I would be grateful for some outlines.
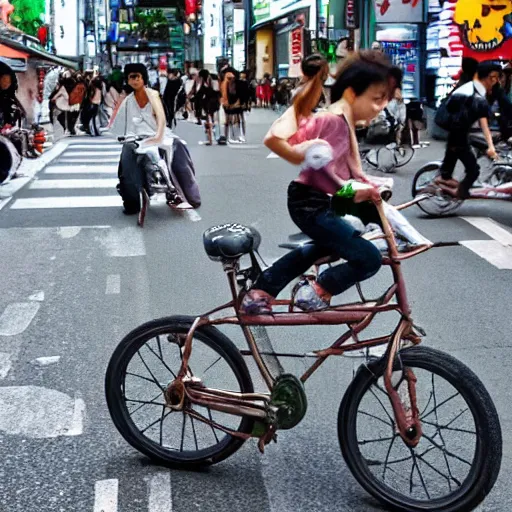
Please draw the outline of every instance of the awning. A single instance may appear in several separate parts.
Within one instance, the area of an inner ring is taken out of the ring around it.
[[[19,42],[13,40],[9,38],[0,36],[0,47],[7,47],[9,51],[13,51],[20,54],[24,54],[27,59],[35,60],[38,63],[43,65],[46,63],[54,64],[72,69],[79,69],[79,63],[66,59],[58,57],[44,50],[27,46]],[[2,60],[11,59],[11,57],[6,57]]]
[[[24,59],[28,58],[28,54],[10,47],[4,44],[0,44],[0,57],[12,58],[19,59]]]

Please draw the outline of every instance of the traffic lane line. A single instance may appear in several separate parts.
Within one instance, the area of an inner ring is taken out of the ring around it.
[[[115,188],[119,181],[118,179],[112,178],[101,178],[97,179],[60,179],[55,180],[51,179],[43,180],[36,180],[29,185],[29,189],[41,190],[42,189],[81,189],[104,188]]]
[[[161,472],[151,477],[149,484],[149,503],[148,512],[172,512],[173,508],[172,502],[172,498],[171,475],[169,470],[165,472]]]
[[[112,274],[107,276],[106,287],[105,295],[109,295],[120,294],[120,288],[121,284],[120,275],[118,274]]]
[[[40,302],[21,302],[19,303],[12,303],[7,306],[0,317],[0,336],[14,336],[23,333],[28,327],[36,315],[40,307]]]
[[[471,240],[469,241],[463,241],[459,242],[462,246],[466,247],[476,254],[490,263],[500,270],[512,270],[512,246],[505,246],[500,242],[496,240]]]
[[[480,217],[461,217],[461,218],[504,246],[512,246],[512,233],[490,218]]]
[[[95,482],[95,491],[94,512],[117,512],[118,508],[118,497],[119,483],[117,479],[110,479],[106,480],[102,480]]]

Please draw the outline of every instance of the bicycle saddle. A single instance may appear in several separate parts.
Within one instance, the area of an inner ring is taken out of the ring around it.
[[[261,241],[261,236],[258,231],[254,228],[235,223],[228,223],[212,227],[205,231],[203,235],[203,241],[206,253],[214,261],[221,261],[227,259],[235,259],[258,249]]]

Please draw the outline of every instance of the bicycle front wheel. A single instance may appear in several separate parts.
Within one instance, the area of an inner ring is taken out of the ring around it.
[[[114,424],[126,441],[139,451],[158,463],[180,467],[195,467],[208,465],[222,461],[241,447],[244,440],[228,433],[217,425],[231,432],[251,433],[254,423],[253,418],[236,416],[194,404],[185,398],[183,410],[175,411],[167,407],[165,397],[169,385],[176,377],[181,366],[184,343],[194,317],[175,316],[151,321],[135,329],[123,339],[112,355],[106,374],[105,388],[108,407]],[[231,341],[213,326],[204,326],[197,329],[194,335],[187,373],[202,382],[207,387],[239,393],[253,393],[253,385],[248,369],[240,353]],[[198,414],[211,422],[205,422],[198,419]]]
[[[343,455],[350,470],[361,485],[378,500],[395,510],[403,512],[435,511],[440,512],[456,512],[473,510],[491,490],[498,476],[502,455],[502,439],[499,418],[491,398],[478,377],[458,360],[442,352],[426,347],[414,347],[400,351],[395,361],[393,382],[400,395],[400,387],[408,384],[400,378],[406,368],[411,369],[416,377],[417,406],[420,412],[423,435],[416,448],[408,447],[397,433],[392,407],[382,379],[387,364],[384,359],[362,366],[346,392],[340,407],[338,419],[338,432]]]

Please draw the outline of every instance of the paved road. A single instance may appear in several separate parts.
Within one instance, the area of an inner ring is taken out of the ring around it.
[[[382,509],[355,483],[340,455],[336,429],[337,410],[343,393],[360,359],[331,360],[308,383],[309,410],[303,422],[293,430],[280,433],[278,444],[271,444],[263,457],[251,441],[230,459],[202,473],[168,470],[152,465],[123,441],[111,422],[104,399],[103,381],[108,359],[124,334],[146,320],[175,313],[198,314],[227,299],[228,291],[220,265],[206,258],[200,237],[207,227],[229,220],[254,225],[263,233],[262,256],[269,262],[283,254],[276,245],[296,229],[286,213],[285,188],[297,171],[279,160],[270,159],[261,141],[271,119],[270,113],[254,112],[249,123],[249,138],[247,146],[208,147],[197,144],[203,135],[198,127],[182,122],[177,131],[189,141],[204,201],[197,215],[172,213],[163,203],[150,209],[144,230],[137,228],[135,218],[123,216],[114,187],[119,147],[110,139],[75,138],[63,154],[22,189],[0,211],[0,273],[2,280],[0,307],[0,510],[8,512],[95,512],[232,511],[259,512],[374,511]],[[450,352],[470,366],[486,384],[498,408],[504,433],[504,457],[500,480],[480,510],[507,511],[512,509],[512,496],[507,477],[512,469],[511,434],[512,416],[509,404],[508,376],[512,357],[509,316],[512,284],[512,271],[498,268],[491,261],[498,237],[503,251],[511,250],[512,205],[476,202],[461,209],[459,217],[437,220],[425,219],[416,208],[406,214],[429,239],[481,241],[475,252],[467,247],[435,250],[404,265],[415,320],[429,332],[425,344]],[[275,344],[280,350],[305,352],[336,338],[336,328],[294,329],[273,330]],[[412,163],[396,175],[395,201],[407,200],[413,172],[422,162],[439,157],[442,146],[421,150]],[[385,270],[364,287],[371,293],[382,289],[390,279]],[[232,328],[224,330],[238,346],[244,345],[242,335]],[[301,361],[286,364],[286,370],[298,373],[305,367]]]

